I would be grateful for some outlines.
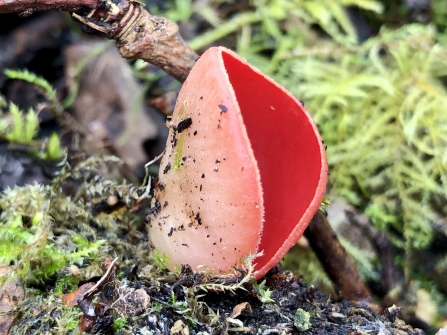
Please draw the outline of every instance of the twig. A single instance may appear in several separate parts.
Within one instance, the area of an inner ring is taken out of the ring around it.
[[[78,0],[74,1],[64,0],[26,0],[18,1],[0,0],[0,13],[13,12],[18,12],[25,16],[31,14],[35,11],[48,10],[68,11],[73,12],[73,17],[89,27],[105,34],[116,41],[116,45],[122,57],[129,59],[141,59],[159,67],[179,81],[183,83],[199,56],[184,42],[179,33],[178,25],[164,18],[153,16],[146,10],[144,5],[139,2],[132,0]]]
[[[149,13],[141,3],[131,0],[112,1],[106,0],[99,7],[84,15],[73,13],[73,17],[89,27],[105,34],[110,38],[115,39],[118,50],[122,57],[129,59],[141,59],[157,66],[176,79],[183,83],[199,56],[184,42],[179,33],[178,25],[164,18],[154,16]]]
[[[371,293],[361,279],[356,268],[344,249],[341,245],[325,216],[321,211],[317,211],[305,232],[306,237],[307,237],[312,248],[317,255],[325,270],[334,283],[338,292],[342,299],[354,302],[371,302]]]
[[[0,0],[0,14],[7,13],[20,13],[25,16],[29,15],[37,11],[57,11],[74,12],[87,8],[95,9],[98,6],[99,0],[77,0],[73,1],[69,0],[22,0],[18,1],[4,0]]]

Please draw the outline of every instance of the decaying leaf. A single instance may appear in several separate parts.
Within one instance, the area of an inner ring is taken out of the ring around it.
[[[66,306],[75,306],[78,304],[78,300],[81,300],[86,292],[96,285],[95,284],[91,282],[87,282],[89,283],[84,284],[81,286],[76,290],[72,292],[65,294],[59,296]]]
[[[84,42],[68,47],[65,53],[67,81],[72,92],[78,92],[74,104],[74,115],[83,127],[89,130],[94,144],[102,144],[106,147],[111,146],[110,151],[121,157],[132,169],[144,164],[148,160],[141,144],[148,139],[154,139],[157,134],[157,129],[152,119],[144,109],[142,97],[143,92],[132,72],[128,63],[122,58],[114,48],[106,48],[105,44]],[[80,68],[79,64],[85,59],[89,59],[84,68]],[[95,152],[97,148],[89,148],[86,143],[86,152]]]
[[[85,293],[82,300],[91,300],[95,294],[99,293],[99,303],[103,305],[107,308],[116,310],[120,314],[124,316],[129,316],[141,314],[147,307],[150,301],[150,297],[145,290],[128,287],[127,284],[121,282],[115,278],[115,264],[118,258],[115,258],[111,263],[103,277],[99,280],[97,284]]]
[[[7,335],[15,320],[17,316],[18,307],[24,299],[25,295],[24,289],[20,280],[13,278],[7,278],[0,286],[0,335]],[[11,270],[9,266],[0,266],[0,274],[5,273]]]
[[[237,318],[242,313],[246,311],[251,312],[251,307],[249,303],[248,302],[244,302],[239,304],[234,307],[232,312],[229,317],[232,318]]]

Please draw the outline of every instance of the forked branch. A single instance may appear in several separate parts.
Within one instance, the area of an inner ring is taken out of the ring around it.
[[[132,0],[78,0],[74,1],[64,0],[24,0],[20,1],[0,0],[0,13],[17,12],[23,15],[31,15],[34,11],[47,10],[73,12],[73,17],[87,26],[104,34],[116,40],[116,46],[123,57],[129,59],[142,59],[161,68],[166,72],[181,82],[184,81],[198,58],[197,54],[184,42],[180,35],[176,24],[164,18],[154,16],[150,14],[142,3]]]

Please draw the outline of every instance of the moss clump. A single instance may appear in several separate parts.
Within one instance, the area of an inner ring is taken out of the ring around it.
[[[433,28],[417,25],[410,25],[395,31],[384,30],[379,36],[354,49],[337,48],[333,44],[331,55],[332,61],[327,61],[328,54],[324,52],[310,58],[298,57],[293,61],[286,62],[300,83],[293,92],[307,102],[328,146],[328,157],[331,168],[332,193],[344,197],[364,210],[378,228],[385,230],[396,245],[406,249],[423,247],[428,244],[440,215],[447,213],[447,208],[439,205],[447,195],[447,163],[444,152],[447,136],[443,126],[447,121],[447,114],[438,112],[447,101],[447,93],[441,79],[447,72],[443,65],[447,50],[437,45]]]
[[[105,241],[91,242],[79,235],[74,235],[72,239],[63,243],[57,242],[52,232],[52,201],[56,196],[49,186],[32,185],[5,190],[0,199],[0,206],[3,210],[0,219],[0,264],[4,266],[10,265],[12,269],[1,277],[13,275],[20,277],[26,284],[43,282],[52,276],[60,269],[75,263],[82,264],[84,258],[94,259],[97,255],[100,247]]]
[[[310,313],[300,308],[298,308],[295,313],[294,318],[294,325],[297,330],[301,332],[307,330],[312,326],[310,322]]]
[[[39,128],[39,120],[36,112],[31,108],[25,113],[18,108],[14,103],[9,103],[8,114],[4,115],[0,113],[0,138],[10,143],[11,145],[18,144],[24,145],[27,152],[32,155],[44,160],[59,160],[64,157],[64,149],[62,148],[59,136],[55,133],[52,134],[49,139],[39,140],[36,139]]]
[[[71,334],[79,334],[78,325],[78,321],[82,314],[82,313],[77,307],[69,307],[63,306],[62,301],[55,296],[42,296],[36,296],[26,300],[20,308],[21,314],[22,316],[15,326],[11,329],[10,334],[41,334],[45,333],[50,334],[66,335]]]

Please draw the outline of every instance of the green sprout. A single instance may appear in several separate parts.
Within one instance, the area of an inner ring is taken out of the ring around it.
[[[24,144],[28,145],[33,143],[38,133],[39,127],[39,121],[38,116],[34,109],[30,108],[26,113],[20,110],[16,104],[10,102],[8,110],[9,114],[0,118],[0,136],[10,142]],[[56,91],[45,79],[36,75],[26,70],[6,70],[5,73],[9,78],[23,80],[35,84],[53,105],[58,104],[56,97]],[[39,152],[35,152],[31,149],[31,153],[44,160],[60,160],[64,155],[64,151],[60,139],[57,134],[53,133],[48,140],[43,150]],[[6,104],[1,96],[0,107]]]
[[[177,298],[174,292],[172,290],[171,295],[171,302],[172,306],[173,306],[181,311],[182,314],[191,311],[188,307],[188,305],[187,301],[181,301],[177,300]]]
[[[121,317],[115,319],[113,323],[113,328],[118,332],[124,330],[127,324],[127,320],[125,318]]]
[[[61,144],[60,138],[59,137],[56,133],[52,133],[48,140],[44,157],[44,159],[53,160],[57,160],[63,157],[65,152]]]
[[[12,119],[4,118],[0,120],[0,135],[9,141],[24,144],[30,144],[37,134],[39,127],[39,123],[37,115],[31,107],[25,115],[14,103],[9,103],[9,112]]]
[[[30,72],[27,70],[21,70],[7,69],[4,73],[8,78],[22,80],[33,84],[39,87],[50,101],[53,102],[57,101],[56,95],[56,91],[48,81],[42,77],[38,76],[34,73]]]
[[[161,253],[159,250],[155,249],[154,249],[152,253],[153,260],[153,264],[158,270],[162,270],[167,268],[168,261],[168,257],[165,253]]]
[[[257,290],[259,300],[264,304],[275,302],[271,297],[273,293],[268,287],[267,289],[265,285],[266,283],[266,279],[259,284],[255,284],[256,292]]]

